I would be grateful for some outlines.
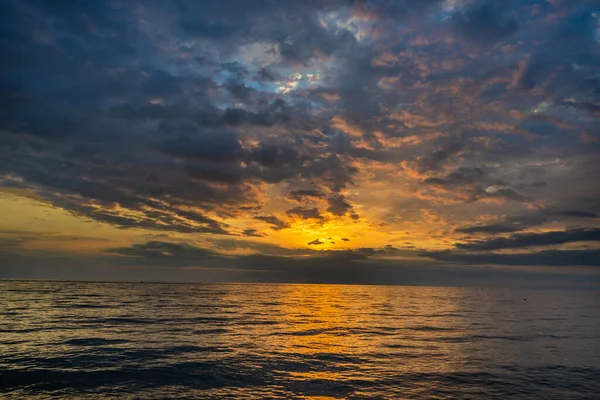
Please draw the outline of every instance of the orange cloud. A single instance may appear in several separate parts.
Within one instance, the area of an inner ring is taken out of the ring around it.
[[[357,126],[353,125],[348,121],[342,117],[336,116],[331,119],[332,126],[353,137],[358,138],[362,137],[363,133]]]

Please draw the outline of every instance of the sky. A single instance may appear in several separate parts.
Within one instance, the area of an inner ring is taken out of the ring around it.
[[[88,1],[6,0],[0,3],[0,264],[0,278],[404,284],[554,284],[583,285],[600,280],[600,0],[324,0]]]

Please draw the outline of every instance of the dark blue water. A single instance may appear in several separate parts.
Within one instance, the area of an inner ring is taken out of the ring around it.
[[[0,398],[13,399],[79,398],[162,399],[172,398],[299,399],[600,399],[600,293],[596,291],[360,286],[198,284],[194,285],[18,282],[0,282]]]

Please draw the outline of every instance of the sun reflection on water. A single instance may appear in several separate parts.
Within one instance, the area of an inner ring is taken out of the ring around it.
[[[0,344],[0,367],[3,371],[3,384],[15,389],[15,398],[38,398],[59,397],[76,387],[88,390],[76,398],[91,399],[113,398],[114,393],[135,393],[135,398],[266,398],[279,399],[412,398],[450,398],[447,394],[475,390],[469,398],[487,398],[486,379],[495,379],[499,393],[511,387],[503,365],[528,373],[532,359],[540,365],[572,364],[576,371],[598,362],[588,350],[599,345],[593,320],[576,315],[592,315],[597,298],[591,296],[537,292],[528,294],[526,303],[523,294],[470,288],[402,287],[327,285],[203,285],[39,283],[5,283],[0,293],[2,337]],[[574,324],[580,333],[576,340],[570,340]],[[552,379],[558,379],[570,370],[557,370]],[[568,312],[560,305],[566,302],[573,304]],[[533,377],[550,373],[542,368]]]

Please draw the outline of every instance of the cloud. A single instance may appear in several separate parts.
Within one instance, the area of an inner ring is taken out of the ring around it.
[[[345,197],[341,195],[336,195],[338,196],[333,196],[327,199],[329,206],[327,209],[327,211],[334,215],[338,216],[342,216],[348,213],[355,215],[353,209],[352,205],[346,201]]]
[[[575,284],[593,286],[599,283],[597,273],[571,267],[580,266],[600,266],[600,256],[597,250],[569,251],[545,251],[528,254],[469,254],[462,252],[428,252],[382,248],[364,248],[342,251],[305,250],[301,252],[282,248],[268,250],[262,249],[260,254],[224,255],[208,248],[187,242],[151,241],[108,249],[101,255],[63,253],[54,251],[49,253],[0,252],[0,259],[6,267],[2,269],[2,277],[25,278],[34,276],[50,279],[71,278],[81,280],[113,279],[123,281],[139,281],[142,273],[145,281],[173,281],[177,282],[210,281],[226,281],[310,283],[392,284],[411,285],[529,285],[533,282],[544,286],[553,285],[562,286]],[[230,240],[235,249],[255,243]],[[390,256],[400,257],[408,255],[410,260],[385,259]],[[498,267],[507,265],[528,266],[528,269]],[[542,267],[547,265],[566,268],[548,270]],[[529,266],[541,266],[534,270]]]
[[[544,216],[538,215],[514,215],[503,217],[500,221],[489,224],[472,225],[464,227],[457,228],[455,232],[467,234],[476,234],[480,233],[489,234],[511,233],[521,231],[536,226],[544,224],[547,220]]]
[[[461,228],[457,228],[456,232],[469,234],[484,233],[492,234],[518,232],[526,228],[517,225],[507,224],[490,224],[488,225],[478,225]]]
[[[488,178],[488,173],[483,169],[479,167],[472,168],[462,167],[442,178],[428,178],[423,182],[426,184],[450,187],[455,187],[467,184],[472,184],[481,182],[483,180]],[[493,182],[492,180],[491,184],[496,184],[505,185],[505,182]]]
[[[600,250],[544,250],[531,253],[501,254],[483,253],[475,254],[471,254],[451,252],[431,252],[422,254],[430,257],[436,260],[455,263],[479,265],[486,265],[493,264],[511,266],[509,265],[524,266],[562,266],[566,267],[581,266],[592,266],[596,267],[600,266]]]
[[[502,40],[514,34],[520,26],[514,16],[507,16],[500,7],[492,2],[480,2],[469,7],[465,10],[454,15],[452,20],[454,28],[458,35],[468,40],[476,43],[491,44]]]
[[[256,229],[245,229],[242,234],[245,236],[256,237],[262,237],[267,236]]]
[[[145,242],[147,243],[136,244],[126,247],[113,248],[108,250],[108,252],[130,257],[136,257],[148,259],[165,259],[174,258],[178,261],[186,261],[201,262],[202,260],[211,259],[218,256],[213,251],[182,243],[176,243],[157,241]]]
[[[166,141],[161,149],[164,153],[177,158],[192,160],[204,160],[217,163],[226,163],[237,159],[242,148],[236,133],[231,131],[208,131],[200,133],[193,138],[187,137],[182,137]]]
[[[272,225],[272,229],[279,230],[287,228],[289,228],[289,224],[287,222],[283,221],[278,218],[274,216],[255,216],[254,219],[262,221]]]
[[[28,242],[37,240],[37,237],[28,232],[22,232],[0,231],[0,234],[4,234],[0,237],[0,249],[17,249]],[[8,237],[3,235],[8,233]]]
[[[422,183],[442,192],[466,202],[474,202],[483,199],[504,199],[522,202],[527,202],[532,200],[532,199],[519,193],[513,189],[508,187],[510,184],[500,179],[494,177],[495,172],[494,169],[486,167],[461,167],[445,176],[439,177],[430,177],[423,180]]]
[[[588,241],[600,241],[600,229],[588,228],[574,228],[561,231],[553,231],[537,233],[530,233],[514,234],[506,238],[501,237],[484,240],[473,241],[468,243],[460,243],[456,245],[456,248],[464,250],[491,250],[510,249],[550,245],[556,245],[575,242]]]
[[[597,213],[589,211],[572,209],[568,209],[566,210],[546,210],[546,213],[557,216],[562,216],[580,218],[600,218],[600,217]]]
[[[193,265],[213,268],[270,271],[269,279],[277,279],[278,274],[282,274],[292,281],[310,281],[323,282],[333,278],[333,281],[348,282],[343,278],[345,270],[364,278],[372,269],[382,266],[399,271],[412,271],[417,263],[424,269],[435,268],[430,261],[413,261],[408,265],[401,262],[381,259],[380,256],[401,255],[426,257],[439,262],[452,263],[456,265],[508,265],[572,267],[577,266],[600,266],[600,250],[545,250],[529,253],[494,254],[488,253],[470,253],[451,251],[432,251],[400,250],[390,246],[378,248],[360,248],[352,250],[334,251],[312,250],[313,257],[244,255],[234,256],[225,256],[211,250],[186,243],[175,243],[154,241],[118,248],[109,249],[107,253],[127,256],[130,261],[136,260],[141,265],[149,265],[177,268]],[[308,245],[317,246],[325,243],[317,239]],[[322,270],[322,279],[312,274],[316,270]],[[481,269],[484,276],[492,272]],[[395,282],[401,277],[397,276]]]
[[[324,192],[320,190],[316,189],[303,189],[299,190],[293,190],[288,194],[288,198],[298,202],[302,202],[306,198],[322,198],[326,196]]]
[[[309,220],[310,219],[323,220],[324,218],[320,213],[317,208],[312,208],[296,207],[288,210],[287,209],[286,214],[290,216],[297,217],[301,219]]]
[[[237,1],[116,2],[100,0],[69,5],[29,0],[5,2],[0,7],[2,73],[0,83],[0,190],[69,212],[79,218],[129,230],[126,235],[166,234],[192,240],[254,240],[257,247],[240,249],[269,255],[286,253],[296,239],[304,246],[318,236],[320,241],[353,248],[368,243],[374,250],[320,255],[313,246],[304,256],[354,263],[401,255],[383,246],[402,232],[411,232],[410,247],[451,246],[471,235],[478,240],[458,244],[452,253],[458,263],[467,251],[489,252],[538,245],[559,247],[593,235],[600,209],[597,179],[600,144],[589,137],[599,129],[600,92],[597,17],[593,2],[468,1],[418,0]],[[5,246],[20,247],[19,240],[10,237]],[[243,259],[256,267],[263,258]],[[320,232],[305,233],[307,223]],[[355,277],[369,275],[354,268]],[[533,228],[556,231],[530,233]],[[502,262],[526,262],[515,257]],[[232,261],[212,255],[229,266]],[[539,256],[548,263],[550,252]]]

